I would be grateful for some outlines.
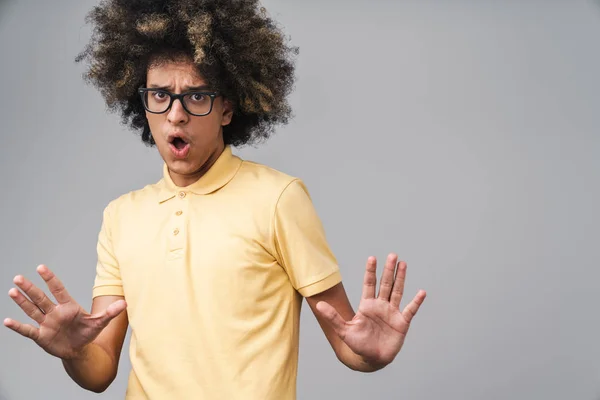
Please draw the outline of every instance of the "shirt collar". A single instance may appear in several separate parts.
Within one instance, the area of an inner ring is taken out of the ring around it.
[[[159,195],[159,202],[164,202],[176,196],[180,191],[202,195],[209,194],[225,186],[236,174],[242,162],[241,159],[233,154],[230,145],[227,145],[216,161],[204,175],[196,182],[186,187],[178,187],[171,179],[166,162],[163,166],[163,177],[159,183],[160,188]]]

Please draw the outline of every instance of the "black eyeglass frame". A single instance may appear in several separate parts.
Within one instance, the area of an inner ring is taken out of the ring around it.
[[[172,93],[163,89],[149,88],[139,88],[138,93],[140,94],[142,103],[144,107],[149,113],[156,114],[164,114],[170,110],[175,100],[179,100],[182,106],[187,113],[193,116],[204,116],[208,115],[212,112],[214,101],[217,97],[221,95],[219,92],[211,91],[191,91],[178,94]],[[210,107],[207,113],[201,114],[196,114],[189,111],[185,104],[183,100],[185,96],[193,95],[194,94],[199,94],[209,96],[211,100]],[[146,104],[145,95],[148,92],[158,92],[166,94],[170,97],[170,101],[168,106],[165,110],[161,112],[151,111]]]

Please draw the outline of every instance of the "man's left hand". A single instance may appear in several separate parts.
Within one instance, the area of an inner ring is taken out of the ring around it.
[[[404,261],[397,262],[398,258],[396,254],[390,254],[387,259],[380,285],[379,293],[376,295],[377,276],[376,278],[377,262],[375,257],[369,257],[364,278],[362,298],[357,312],[353,319],[346,322],[331,305],[323,301],[318,302],[316,308],[332,325],[335,331],[351,350],[362,358],[368,364],[379,367],[384,366],[392,362],[402,347],[411,322],[425,298],[427,293],[421,289],[408,305],[401,312],[399,307],[403,296],[407,265]]]

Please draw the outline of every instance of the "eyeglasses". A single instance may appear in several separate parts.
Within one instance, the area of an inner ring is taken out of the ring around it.
[[[207,116],[212,110],[215,98],[219,96],[219,93],[207,91],[197,91],[175,94],[161,89],[139,88],[139,92],[141,96],[143,104],[146,110],[151,113],[158,114],[164,113],[170,109],[174,101],[178,99],[181,103],[186,112],[194,116]]]

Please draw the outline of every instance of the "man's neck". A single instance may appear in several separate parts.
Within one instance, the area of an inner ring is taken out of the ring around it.
[[[213,152],[208,158],[204,164],[196,171],[190,174],[186,174],[184,175],[175,173],[169,169],[169,174],[174,184],[179,187],[186,187],[191,185],[195,183],[203,177],[209,170],[214,164],[221,155],[224,150],[225,146],[224,145],[217,147]]]

